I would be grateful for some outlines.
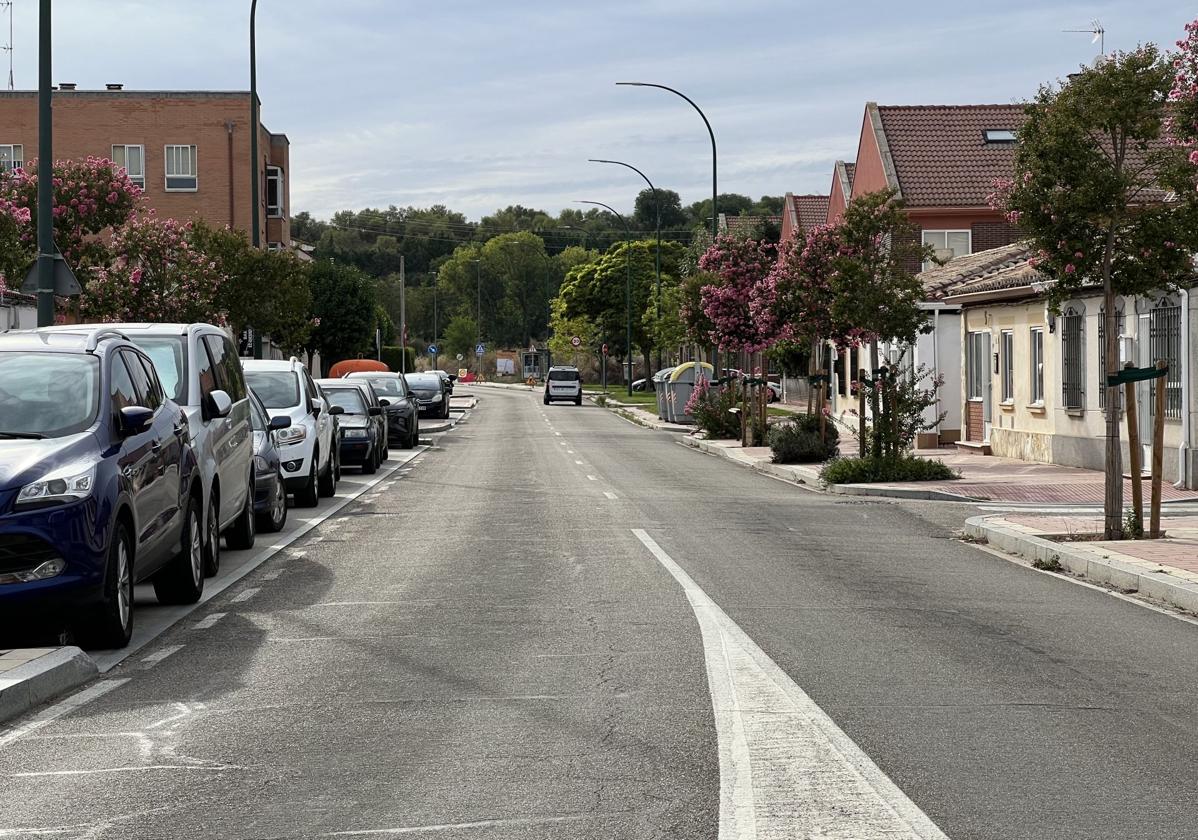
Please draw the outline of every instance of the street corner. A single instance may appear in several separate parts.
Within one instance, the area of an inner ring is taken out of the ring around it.
[[[99,673],[96,663],[78,647],[65,647],[0,649],[0,725],[87,682]]]

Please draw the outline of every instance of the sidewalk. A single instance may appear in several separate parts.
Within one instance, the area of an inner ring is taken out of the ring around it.
[[[98,673],[96,663],[76,646],[48,648],[0,649],[0,723],[14,717],[86,682]]]

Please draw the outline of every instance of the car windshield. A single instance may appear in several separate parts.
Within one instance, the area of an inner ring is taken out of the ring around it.
[[[366,405],[362,392],[356,387],[336,388],[324,387],[325,392],[331,404],[335,406],[339,406],[348,414],[366,415]]]
[[[292,408],[300,403],[298,375],[290,371],[246,371],[247,382],[267,408],[277,409]]]
[[[551,370],[549,373],[549,379],[552,381],[576,381],[580,378],[577,370]]]
[[[432,374],[411,374],[405,376],[408,385],[413,388],[428,389],[432,389],[439,388],[441,381],[439,377]]]
[[[95,422],[99,405],[99,361],[94,355],[61,353],[0,351],[0,437],[63,437],[84,431]]]
[[[131,340],[147,354],[153,362],[164,390],[173,401],[185,405],[187,401],[186,389],[187,373],[185,343],[186,336],[136,336]]]
[[[374,378],[362,377],[371,385],[380,397],[399,396],[404,396],[405,393],[402,381],[399,377],[378,377]]]

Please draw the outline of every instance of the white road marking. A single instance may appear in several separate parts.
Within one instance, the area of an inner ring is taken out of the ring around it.
[[[567,450],[567,454],[571,454],[571,455],[575,454],[574,450],[568,449]]]
[[[618,496],[614,493],[610,491],[604,491],[605,497],[611,500],[617,500]]]
[[[181,770],[221,772],[231,768],[221,765],[187,765],[147,765],[85,770],[66,770],[12,773],[8,776],[15,778],[24,778],[95,775],[162,770]]]
[[[199,630],[210,629],[227,614],[218,612],[210,615],[201,620],[194,625],[192,629]]]
[[[576,465],[584,465],[584,461],[580,460],[575,460]]]
[[[561,433],[556,431],[554,432],[555,436],[561,436]]]
[[[360,830],[350,830],[326,833],[318,836],[327,837],[398,836],[396,835],[454,831],[477,828],[528,826],[544,825],[599,820],[612,814],[597,813],[560,816],[501,819],[494,819],[447,824],[439,824]]]
[[[248,588],[231,599],[231,603],[243,603],[254,597],[260,590],[259,588]]]
[[[592,481],[596,481],[599,479],[595,476],[589,474],[586,476],[588,480]]]
[[[263,575],[263,580],[271,581],[275,580],[283,574],[283,569],[277,569]]]
[[[154,653],[147,656],[140,660],[142,664],[149,666],[155,665],[182,649],[184,645],[172,645],[164,648]]]
[[[632,529],[635,536],[683,588],[700,626],[717,733],[720,770],[720,840],[755,840],[759,837],[852,838],[856,840],[948,840],[945,834],[914,804],[789,676],[761,650],[644,530]]]
[[[307,556],[307,551],[298,550],[293,552],[292,551],[292,556],[296,559],[301,559]]]
[[[15,728],[4,731],[0,730],[0,749],[13,742],[46,726],[59,718],[76,710],[91,701],[97,699],[130,681],[130,677],[104,680],[70,696],[47,708],[27,723]]]

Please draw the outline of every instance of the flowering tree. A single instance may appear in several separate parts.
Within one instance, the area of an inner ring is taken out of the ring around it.
[[[1171,142],[1185,151],[1187,161],[1190,165],[1198,167],[1198,18],[1185,25],[1185,37],[1176,42],[1178,51],[1173,60],[1174,82],[1169,94],[1173,110],[1166,119],[1166,130]]]
[[[710,338],[718,347],[745,352],[755,352],[764,348],[773,337],[762,330],[751,309],[750,303],[758,293],[758,286],[765,283],[776,259],[776,247],[771,244],[725,234],[718,237],[700,258],[699,268],[714,275],[717,281],[701,289],[703,310],[712,325]]]
[[[104,321],[209,322],[223,324],[226,316],[217,309],[216,301],[225,278],[212,258],[199,251],[188,241],[189,225],[173,220],[148,216],[133,218],[115,231],[109,246],[116,256],[110,265],[96,266],[87,282],[81,303],[84,317]]]
[[[1168,94],[1176,91],[1178,70],[1189,90],[1184,59],[1177,67],[1152,44],[1130,52],[1114,54],[1097,67],[1085,69],[1061,87],[1045,86],[1027,109],[1027,121],[1021,130],[1013,179],[997,183],[994,200],[1029,236],[1038,251],[1033,264],[1054,281],[1047,294],[1054,308],[1088,287],[1100,285],[1104,295],[1107,374],[1117,371],[1116,295],[1141,295],[1173,288],[1193,275],[1192,253],[1198,248],[1198,196],[1184,146],[1187,128],[1184,120],[1174,121],[1182,143],[1169,143],[1165,134]],[[1105,535],[1109,540],[1122,536],[1122,478],[1118,399],[1106,400],[1106,464]]]

